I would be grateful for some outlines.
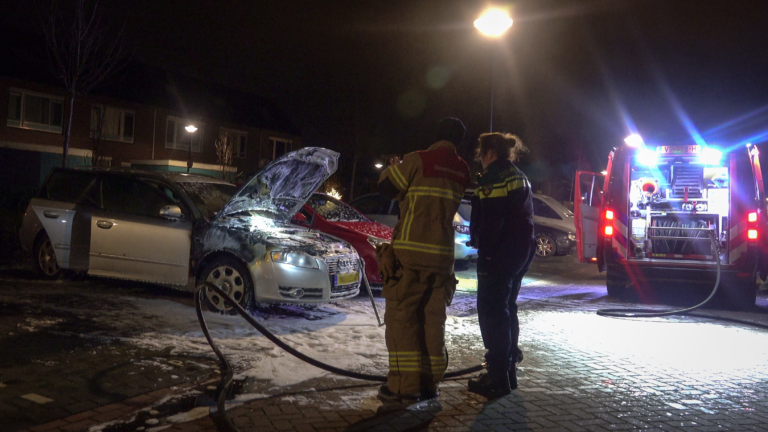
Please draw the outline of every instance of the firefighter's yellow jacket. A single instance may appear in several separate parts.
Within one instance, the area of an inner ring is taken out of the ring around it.
[[[393,233],[393,247],[398,260],[403,267],[452,273],[454,258],[454,236],[453,219],[470,179],[470,173],[467,164],[459,157],[453,144],[447,141],[438,141],[424,151],[418,151],[404,156],[402,163],[388,167],[382,174],[379,183],[390,182],[397,190],[396,198],[400,203],[400,218]]]

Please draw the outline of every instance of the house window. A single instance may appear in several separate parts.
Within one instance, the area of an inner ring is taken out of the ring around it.
[[[7,126],[61,133],[63,121],[63,98],[40,94],[12,88],[10,90]]]
[[[247,133],[245,132],[234,130],[222,128],[220,130],[220,138],[228,138],[232,144],[232,151],[233,157],[242,158],[246,158]]]
[[[201,152],[201,140],[204,133],[204,129],[203,124],[189,120],[173,117],[169,117],[167,121],[166,138],[165,148],[189,151],[191,142],[191,152]],[[186,131],[184,127],[193,124],[199,129],[192,133]]]
[[[284,139],[272,137],[271,136],[270,140],[273,146],[273,153],[272,157],[275,159],[291,151],[292,149],[292,141]]]
[[[90,137],[96,139],[102,139],[132,143],[134,136],[134,124],[135,112],[109,106],[99,105],[93,105],[91,115],[91,126]]]

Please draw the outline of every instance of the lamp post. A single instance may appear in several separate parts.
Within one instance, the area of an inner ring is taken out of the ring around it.
[[[193,164],[191,157],[191,152],[193,133],[197,131],[197,128],[193,125],[189,125],[185,127],[185,129],[190,135],[190,141],[188,149],[187,174],[188,173],[189,173],[191,168]]]
[[[513,21],[505,11],[497,8],[490,8],[485,11],[478,19],[474,21],[474,26],[483,34],[491,38],[497,38],[503,35],[512,25]],[[493,132],[493,111],[494,105],[493,98],[494,76],[494,62],[495,57],[493,52],[491,52],[490,91],[490,123],[489,132]]]

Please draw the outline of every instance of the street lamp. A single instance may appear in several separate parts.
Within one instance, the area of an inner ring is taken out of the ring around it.
[[[497,38],[504,34],[512,25],[513,21],[509,16],[506,11],[496,8],[490,8],[485,11],[478,19],[474,21],[474,25],[480,32],[489,37],[493,38]],[[494,106],[493,99],[494,69],[494,54],[492,51],[491,56],[491,71],[490,112],[490,123],[489,132],[493,132],[493,110]]]
[[[379,162],[378,162],[374,164],[375,168],[380,169],[383,167],[383,164]]]
[[[188,149],[187,174],[188,173],[189,173],[191,168],[193,164],[191,157],[192,138],[192,134],[197,131],[197,127],[193,125],[189,125],[185,127],[185,129],[190,135],[190,141]]]

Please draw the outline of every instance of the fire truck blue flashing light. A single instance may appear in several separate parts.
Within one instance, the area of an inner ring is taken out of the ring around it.
[[[698,159],[699,163],[706,165],[719,165],[722,157],[722,151],[709,147],[705,147],[701,152]]]
[[[656,166],[658,157],[656,152],[647,148],[641,148],[637,153],[637,162],[642,165],[649,166]]]
[[[639,147],[644,144],[644,141],[642,137],[638,134],[631,134],[624,139],[625,143],[630,147]]]

